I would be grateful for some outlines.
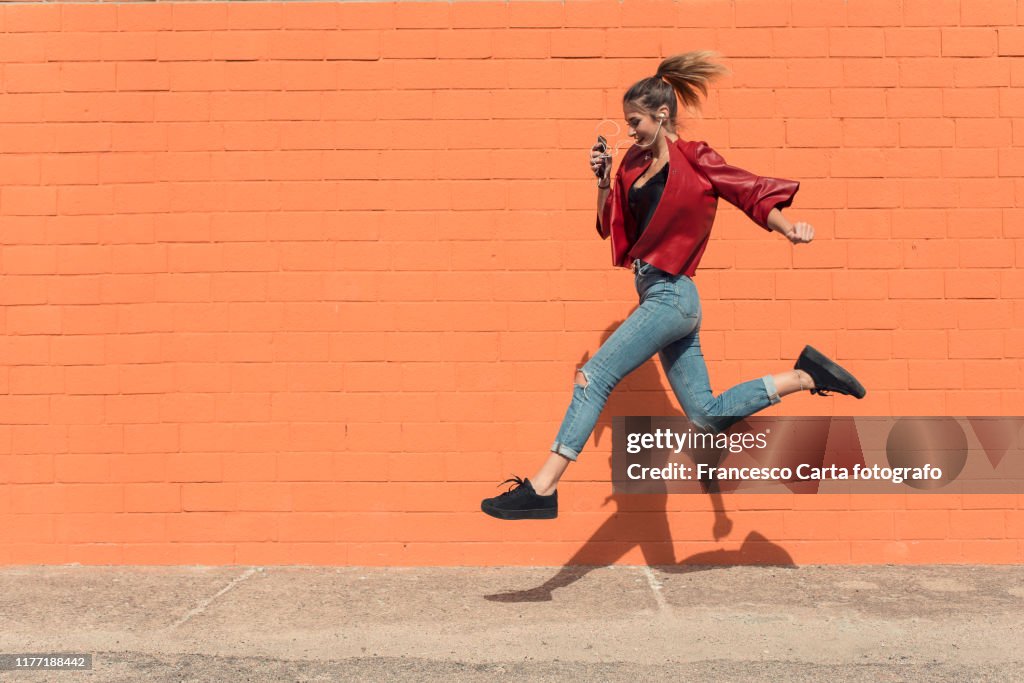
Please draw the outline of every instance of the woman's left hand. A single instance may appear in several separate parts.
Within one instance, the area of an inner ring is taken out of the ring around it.
[[[814,227],[809,223],[801,221],[793,224],[791,230],[784,233],[785,237],[795,244],[810,242],[814,236]]]

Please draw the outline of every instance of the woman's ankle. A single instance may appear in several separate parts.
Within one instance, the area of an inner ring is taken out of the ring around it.
[[[531,483],[537,495],[544,496],[553,494],[557,487],[557,482],[535,481],[531,479]]]

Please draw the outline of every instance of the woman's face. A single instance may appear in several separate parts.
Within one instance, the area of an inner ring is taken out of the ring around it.
[[[650,146],[659,132],[659,121],[656,116],[659,113],[664,114],[666,118],[661,120],[663,130],[668,112],[657,112],[653,115],[632,107],[624,107],[624,118],[628,128],[628,135],[634,138],[637,145]]]

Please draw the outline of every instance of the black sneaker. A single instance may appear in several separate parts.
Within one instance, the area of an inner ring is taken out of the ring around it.
[[[514,482],[513,486],[507,491],[496,497],[484,499],[481,504],[481,510],[490,516],[506,520],[535,519],[552,519],[557,517],[557,488],[552,494],[545,496],[538,495],[529,480],[515,477],[498,485]]]
[[[793,368],[803,370],[810,375],[814,383],[815,387],[810,390],[812,394],[827,396],[829,391],[854,396],[859,399],[865,396],[866,390],[853,375],[823,354],[808,344],[804,348],[796,362]]]

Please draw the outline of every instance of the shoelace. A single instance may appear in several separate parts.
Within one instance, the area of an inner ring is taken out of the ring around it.
[[[508,479],[498,484],[497,487],[514,481],[514,485],[505,492],[499,495],[499,497],[510,495],[516,492],[526,484],[525,480],[518,477],[519,476],[515,476],[511,479]]]

